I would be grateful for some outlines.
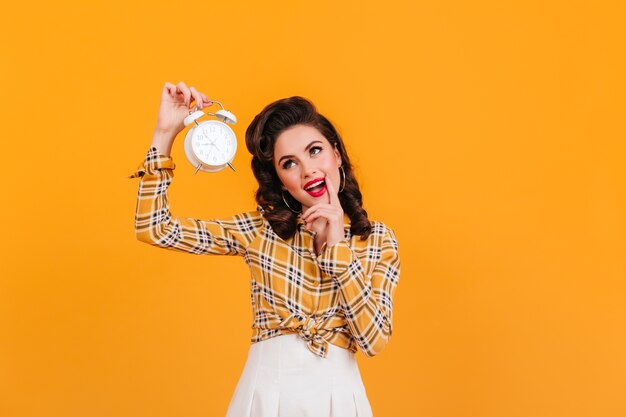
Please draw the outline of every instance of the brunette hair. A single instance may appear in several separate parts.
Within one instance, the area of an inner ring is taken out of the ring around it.
[[[266,106],[253,120],[246,130],[246,147],[253,156],[251,163],[253,172],[260,186],[255,194],[256,201],[263,210],[264,216],[278,235],[283,239],[291,238],[295,233],[297,224],[297,214],[285,205],[282,193],[282,184],[273,164],[274,148],[277,137],[285,130],[295,125],[306,125],[316,128],[340,154],[345,175],[345,184],[342,191],[338,196],[343,210],[351,220],[351,235],[360,235],[362,240],[367,239],[372,228],[366,212],[362,206],[362,196],[343,142],[340,135],[330,121],[316,110],[315,105],[304,97],[295,96],[275,101]],[[288,193],[285,197],[290,207],[296,210],[301,209],[302,205]]]

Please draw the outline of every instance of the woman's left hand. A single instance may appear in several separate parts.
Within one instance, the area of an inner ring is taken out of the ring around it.
[[[344,228],[343,221],[344,213],[337,193],[327,173],[325,176],[325,182],[329,199],[328,203],[319,203],[312,206],[302,214],[302,219],[305,220],[307,229],[310,229],[310,227],[316,219],[325,219],[326,245],[330,246],[338,242],[344,238]]]

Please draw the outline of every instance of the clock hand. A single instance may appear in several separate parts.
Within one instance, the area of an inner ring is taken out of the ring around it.
[[[209,144],[216,148],[215,149],[221,153],[221,157],[224,159],[226,159],[225,153],[216,145],[213,143]],[[227,162],[227,163],[231,168],[232,169],[236,172],[235,168],[234,168],[230,162]],[[210,152],[209,155],[207,156],[210,156]]]

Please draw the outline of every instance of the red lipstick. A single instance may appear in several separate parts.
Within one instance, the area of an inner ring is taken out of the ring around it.
[[[323,195],[326,190],[325,178],[321,177],[322,178],[317,178],[306,183],[304,187],[303,187],[311,196],[316,197]],[[316,183],[318,183],[318,186],[314,187],[316,188],[320,185],[319,184],[323,184],[321,188],[320,189],[316,191],[306,190],[306,188]]]

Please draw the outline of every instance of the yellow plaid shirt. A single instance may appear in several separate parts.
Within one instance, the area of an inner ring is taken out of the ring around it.
[[[320,255],[316,255],[314,248],[315,232],[308,231],[300,217],[295,235],[287,240],[280,239],[264,216],[262,207],[226,218],[207,220],[175,217],[170,213],[167,192],[174,175],[175,165],[171,157],[158,154],[157,149],[151,146],[145,159],[129,178],[141,177],[135,216],[135,234],[140,241],[163,248],[194,254],[223,255],[238,255],[243,257],[251,272],[251,295],[253,315],[252,343],[289,333],[297,332],[307,343],[308,348],[318,356],[327,357],[328,343],[357,352],[357,345],[367,357],[380,353],[389,341],[392,333],[392,314],[393,298],[400,276],[400,263],[397,240],[392,229],[377,221],[372,221],[372,234],[363,242],[358,235],[350,236],[350,218],[344,213],[345,238],[331,246],[323,245]]]

